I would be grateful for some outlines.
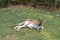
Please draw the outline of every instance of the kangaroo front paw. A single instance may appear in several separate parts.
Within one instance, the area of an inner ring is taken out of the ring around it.
[[[41,28],[44,29],[44,27]]]

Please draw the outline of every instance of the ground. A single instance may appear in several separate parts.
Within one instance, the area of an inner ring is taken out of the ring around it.
[[[54,11],[46,11],[41,9],[37,9],[31,8],[30,9],[25,7],[20,7],[18,8],[14,7],[12,8],[6,8],[0,9],[0,40],[60,40],[60,26],[59,28],[60,24],[60,11],[52,10]],[[32,30],[28,28],[21,28],[17,33],[16,30],[12,30],[12,29],[15,25],[16,24],[21,22],[25,20],[25,19],[29,19],[28,18],[34,19],[38,21],[38,19],[43,19],[44,20],[43,27],[44,25],[44,30],[42,30],[39,32],[35,29]]]

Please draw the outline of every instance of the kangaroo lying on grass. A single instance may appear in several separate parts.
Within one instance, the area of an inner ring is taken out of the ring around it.
[[[43,24],[43,20],[39,20],[39,22],[38,22],[35,20],[32,19],[29,19],[25,20],[25,21],[18,24],[16,24],[18,25],[13,28],[14,30],[15,28],[17,32],[20,28],[25,28],[23,27],[27,28],[25,27],[31,28],[35,28],[39,31],[41,30],[39,29],[44,29]]]

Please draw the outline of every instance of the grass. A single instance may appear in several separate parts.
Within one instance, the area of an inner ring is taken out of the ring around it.
[[[35,9],[28,9],[24,7],[17,9],[12,8],[14,9],[10,9],[6,8],[0,9],[0,40],[60,40],[60,12],[58,11],[54,11],[48,12],[50,11],[41,10],[37,9],[39,10]],[[25,20],[25,19],[29,19],[28,18],[34,19],[38,21],[38,19],[44,19],[44,24],[43,24],[45,29],[43,30],[40,31],[42,32],[36,32],[38,31],[34,29],[32,30],[27,28],[21,29],[17,32],[14,31],[16,30],[12,30],[12,27],[16,24]]]

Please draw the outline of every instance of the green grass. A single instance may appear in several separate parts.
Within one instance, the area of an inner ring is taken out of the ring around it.
[[[35,9],[28,9],[24,7],[23,8],[15,9],[7,9],[9,8],[0,9],[0,40],[60,40],[60,12],[58,11],[54,11],[48,12],[50,11],[41,10],[37,9],[39,10]],[[17,32],[14,30],[12,30],[12,27],[16,24],[25,20],[25,19],[29,19],[28,18],[34,19],[38,21],[38,19],[44,19],[44,24],[43,24],[45,29],[43,30],[40,31],[42,32],[36,32],[38,31],[34,29],[32,30],[27,28],[21,29]]]

